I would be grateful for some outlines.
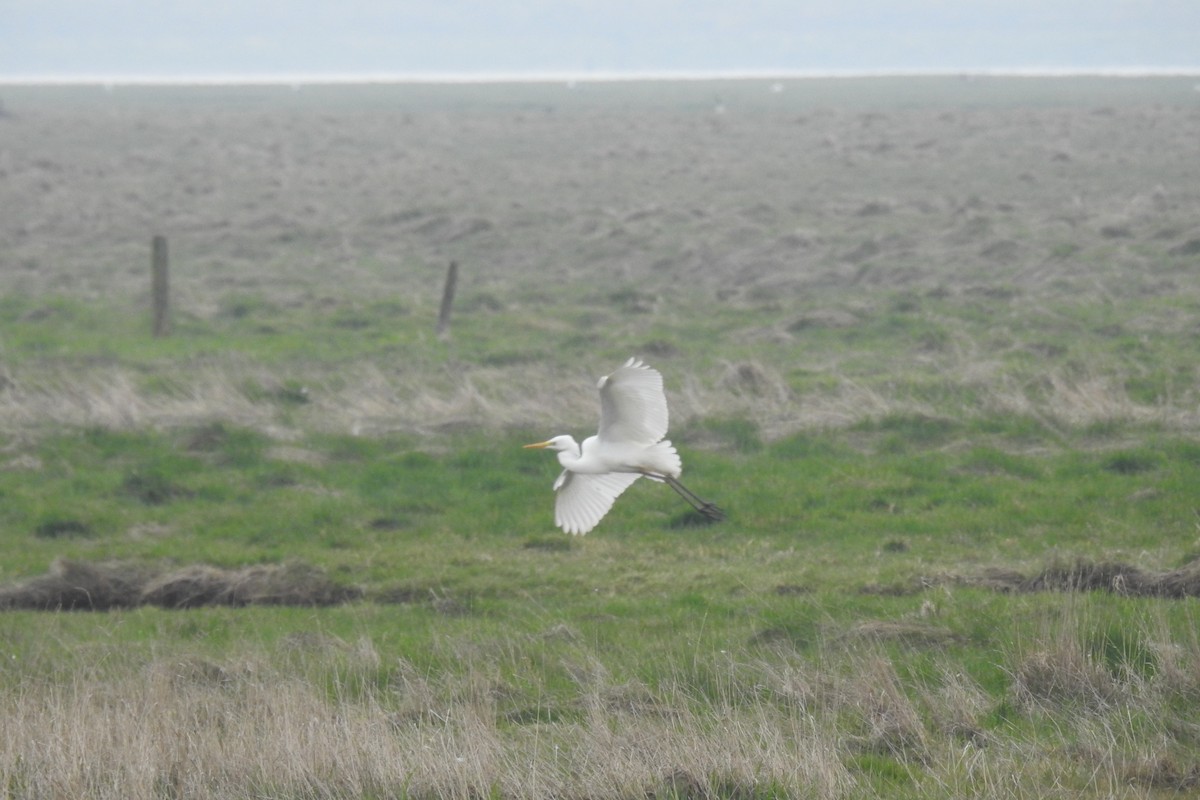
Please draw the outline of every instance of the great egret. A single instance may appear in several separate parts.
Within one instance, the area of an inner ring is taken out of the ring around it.
[[[668,428],[668,412],[661,373],[636,358],[630,358],[612,373],[599,379],[597,386],[601,402],[601,416],[598,434],[584,440],[581,445],[570,435],[560,435],[525,448],[547,448],[557,451],[557,457],[564,470],[552,486],[556,492],[555,523],[566,532],[577,535],[586,534],[605,516],[617,498],[641,476],[666,483],[699,512],[710,520],[721,520],[725,515],[716,505],[702,500],[679,482],[682,467],[679,455],[669,440],[664,439]]]

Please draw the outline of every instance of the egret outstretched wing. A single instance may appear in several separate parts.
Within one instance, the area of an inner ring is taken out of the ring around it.
[[[582,474],[564,470],[556,482],[555,523],[566,532],[572,534],[584,534],[591,530],[607,513],[620,495],[642,475],[635,473]]]
[[[661,374],[635,358],[629,358],[623,365],[598,381],[601,404],[601,420],[598,434],[579,443],[572,436],[563,434],[524,447],[537,449],[548,448],[554,450],[564,470],[555,482],[555,521],[566,533],[586,534],[605,516],[619,496],[641,476],[667,484],[705,518],[715,521],[725,518],[718,506],[700,499],[678,481],[682,466],[678,452],[665,436],[668,429],[668,412]]]
[[[625,364],[600,380],[598,385],[601,401],[601,419],[597,438],[605,442],[616,442],[648,446],[657,443],[666,435],[668,428],[668,411],[661,373],[635,358],[630,358]]]

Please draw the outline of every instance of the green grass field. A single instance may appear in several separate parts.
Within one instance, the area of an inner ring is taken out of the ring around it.
[[[45,437],[22,454],[41,466],[2,472],[8,576],[37,575],[54,559],[227,567],[300,561],[366,594],[336,607],[136,608],[99,613],[8,610],[3,616],[5,702],[22,710],[10,720],[4,767],[10,795],[46,797],[71,790],[157,794],[168,779],[179,794],[248,792],[272,795],[656,793],[839,796],[1111,796],[1190,788],[1197,773],[1193,716],[1199,686],[1196,600],[1140,598],[1105,592],[1018,592],[988,583],[995,570],[1038,571],[1080,559],[1118,561],[1152,570],[1182,566],[1194,555],[1200,447],[1153,431],[1106,447],[1091,433],[1086,447],[973,427],[932,426],[925,419],[892,417],[854,431],[798,435],[764,444],[743,424],[728,448],[689,453],[693,482],[727,506],[727,523],[702,525],[660,486],[637,486],[591,536],[572,540],[550,528],[549,464],[520,450],[514,434],[437,440],[317,436],[283,451],[261,434],[225,426],[166,433],[86,430]],[[132,759],[131,774],[114,774],[110,765]],[[276,719],[289,702],[302,720]],[[226,747],[254,750],[228,761]]]
[[[490,219],[483,241],[406,228],[420,244],[464,263],[450,337],[433,335],[443,260],[406,250],[395,270],[370,246],[339,257],[310,235],[337,220],[283,228],[270,261],[253,266],[251,225],[212,240],[211,264],[185,225],[170,337],[152,339],[142,254],[129,242],[102,250],[91,273],[77,244],[32,245],[33,233],[57,225],[49,199],[3,230],[13,249],[0,308],[0,789],[2,797],[1145,798],[1188,796],[1200,786],[1200,415],[1195,162],[1174,138],[1117,156],[1098,143],[1126,117],[1160,115],[1193,130],[1200,116],[1162,80],[1147,91],[1088,83],[983,95],[981,111],[920,84],[907,102],[869,83],[836,106],[837,159],[879,159],[838,179],[817,172],[832,197],[782,210],[742,204],[736,161],[704,215],[624,208],[552,267],[574,236],[555,224],[556,204],[531,193],[505,218],[499,200],[461,213]],[[710,525],[659,484],[635,484],[589,536],[573,539],[553,528],[554,458],[520,448],[555,433],[590,434],[598,417],[595,378],[636,354],[663,372],[686,483],[729,515]],[[1086,128],[1055,175],[1008,184],[1005,164],[956,155],[960,140],[939,139],[945,158],[925,161],[924,130],[957,113],[974,132],[1032,107],[1018,150],[1056,126]],[[728,131],[788,125],[838,99],[825,84],[779,114],[741,85],[723,90]],[[542,93],[512,100],[425,97],[405,111],[422,132],[468,102],[467,122],[541,108]],[[557,107],[563,125],[609,129],[651,101],[607,87],[602,99]],[[382,94],[303,97],[311,115],[390,107]],[[712,90],[686,86],[671,101],[685,120],[704,119]],[[127,133],[184,126],[133,103]],[[142,104],[210,109],[210,89]],[[864,129],[896,123],[892,146],[859,148]],[[946,162],[926,180],[954,197],[925,201],[909,179]],[[27,118],[68,114],[72,103],[57,95]],[[486,146],[463,157],[488,170]],[[650,150],[635,174],[669,157]],[[899,116],[863,119],[862,107]]]

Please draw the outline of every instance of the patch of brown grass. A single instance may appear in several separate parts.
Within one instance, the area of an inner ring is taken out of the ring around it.
[[[996,727],[991,713],[998,702],[937,649],[932,670],[915,675],[887,651],[894,643],[861,635],[826,642],[813,657],[780,645],[745,663],[724,654],[698,658],[654,685],[614,677],[604,655],[558,627],[484,651],[474,642],[444,643],[464,655],[451,670],[426,673],[404,660],[389,662],[367,637],[349,643],[324,632],[293,633],[269,650],[242,653],[223,660],[149,647],[40,656],[7,667],[0,688],[6,723],[0,730],[0,784],[17,797],[124,798],[266,796],[477,798],[811,797],[889,797],[898,780],[913,797],[1113,797],[1140,790],[1191,792],[1200,769],[1193,753],[1197,735],[1171,704],[1200,684],[1195,645],[1180,645],[1155,675],[1134,687],[1129,676],[1103,676],[1092,668],[1074,630],[1087,619],[1073,612],[1047,625],[1042,634],[1013,653],[1014,696],[1001,701],[1037,724]],[[540,648],[548,636],[565,645],[563,665],[575,679],[576,691],[549,693],[538,672],[504,678],[526,644]]]
[[[11,586],[0,587],[0,610],[15,609],[51,611],[70,610],[100,611],[148,605],[176,609],[210,605],[240,606],[267,605],[326,606],[361,598],[361,590],[336,584],[321,570],[299,562],[228,569],[199,565],[167,570],[129,563],[90,563],[61,558],[53,562],[48,573]]]
[[[1117,700],[1121,694],[1121,686],[1105,666],[1094,658],[1074,635],[1049,641],[1025,655],[1017,665],[1013,675],[1012,693],[1017,703],[1023,705],[1047,703],[1076,705],[1085,708],[1101,708]]]
[[[498,712],[494,673],[485,665],[453,679],[432,679],[407,668],[389,686],[353,692],[339,690],[352,677],[374,675],[380,664],[370,647],[305,650],[292,656],[300,672],[283,672],[262,661],[227,666],[193,659],[155,659],[139,666],[116,654],[106,660],[120,671],[55,685],[33,676],[5,694],[6,724],[0,736],[0,782],[19,796],[111,798],[277,796],[455,798],[608,798],[753,796],[761,786],[821,799],[842,797],[855,784],[837,754],[835,738],[825,737],[811,720],[765,707],[708,706],[673,690],[654,693],[654,709],[624,704],[617,710],[599,697],[607,687],[593,687],[579,698],[584,712],[561,722],[537,716],[515,721]]]
[[[1121,562],[1079,559],[1070,563],[1054,563],[1031,575],[1012,569],[988,569],[977,575],[924,577],[911,587],[914,591],[930,585],[949,584],[976,586],[1002,592],[1078,592],[1101,591],[1128,596],[1173,598],[1200,597],[1200,559],[1194,560],[1177,569],[1155,572]]]

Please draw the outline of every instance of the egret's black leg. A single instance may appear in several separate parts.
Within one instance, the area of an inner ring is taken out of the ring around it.
[[[721,521],[725,519],[725,513],[713,503],[705,501],[689,490],[678,479],[665,475],[660,478],[682,497],[698,512],[706,518],[712,521]]]

